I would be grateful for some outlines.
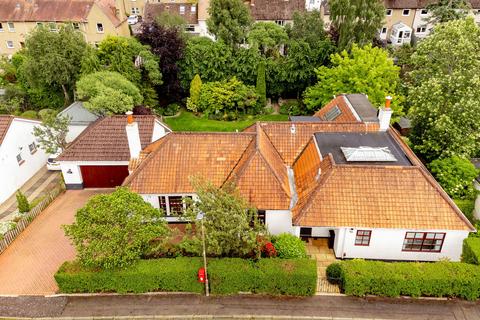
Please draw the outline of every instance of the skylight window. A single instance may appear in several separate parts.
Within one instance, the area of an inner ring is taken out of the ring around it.
[[[375,147],[361,146],[357,148],[345,147],[340,147],[345,157],[348,162],[396,162],[397,160],[391,152],[388,147]]]
[[[340,114],[341,116],[341,110],[337,107],[339,106],[334,106],[333,108],[326,113],[324,118],[325,118],[326,121],[332,121],[336,119]]]

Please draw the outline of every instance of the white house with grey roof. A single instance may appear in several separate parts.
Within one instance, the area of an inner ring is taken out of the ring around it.
[[[71,120],[68,127],[68,132],[66,138],[67,143],[71,142],[83,132],[89,125],[97,120],[98,116],[86,109],[81,101],[76,101],[66,108],[57,115],[67,117]]]

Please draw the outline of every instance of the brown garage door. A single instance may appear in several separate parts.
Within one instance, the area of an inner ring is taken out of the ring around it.
[[[120,186],[128,175],[128,166],[81,166],[80,168],[82,173],[83,183],[84,188],[110,188]]]

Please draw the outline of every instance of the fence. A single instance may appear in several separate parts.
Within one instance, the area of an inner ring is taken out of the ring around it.
[[[14,229],[10,230],[6,233],[4,235],[2,240],[0,240],[0,255],[15,239],[45,208],[61,193],[65,190],[63,185],[56,188],[48,194],[48,196],[44,199],[37,205],[31,210],[22,217],[20,221],[18,221]]]

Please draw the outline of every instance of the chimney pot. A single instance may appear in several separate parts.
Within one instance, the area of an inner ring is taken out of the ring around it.
[[[385,107],[386,109],[390,109],[390,106],[392,98],[391,96],[387,96],[386,99],[385,103]]]
[[[127,118],[127,122],[129,125],[133,123],[134,122],[133,113],[132,111],[128,111],[126,112]]]

